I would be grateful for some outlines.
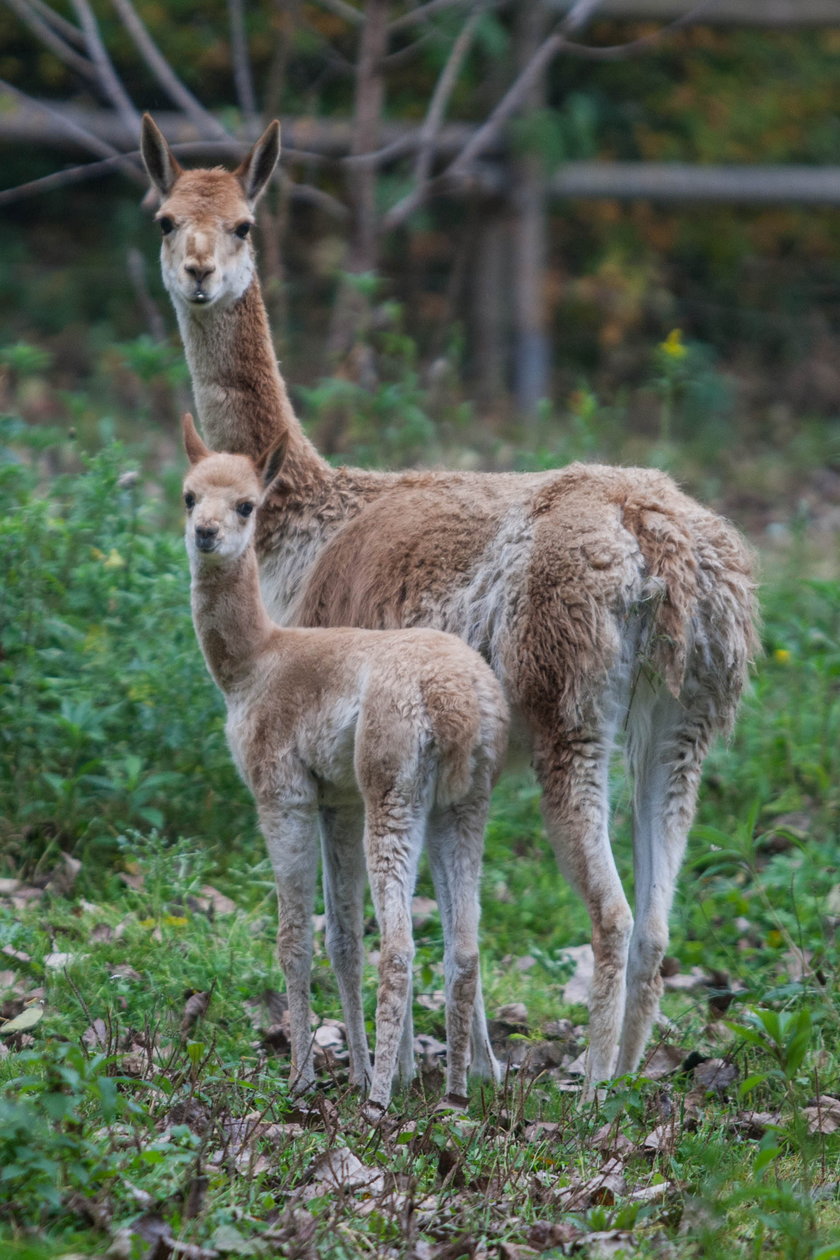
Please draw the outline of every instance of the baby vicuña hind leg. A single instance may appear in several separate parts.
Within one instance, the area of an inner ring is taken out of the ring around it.
[[[383,1108],[387,1106],[405,1035],[408,1002],[410,998],[414,948],[411,913],[411,902],[424,835],[426,812],[408,797],[402,797],[398,791],[390,791],[374,805],[366,800],[365,849],[371,894],[380,931],[379,985],[377,994],[375,1059],[369,1101]]]
[[[443,928],[447,1043],[447,1093],[460,1098],[466,1094],[468,1045],[471,1049],[470,1069],[475,1074],[499,1082],[502,1070],[491,1049],[481,989],[478,940],[480,878],[490,782],[469,798],[445,810],[433,810],[429,820],[427,843],[430,863]]]
[[[364,821],[362,804],[355,795],[350,799],[320,807],[326,928],[326,948],[337,979],[347,1033],[351,1084],[367,1088],[371,1079],[371,1063],[365,1028],[362,999],[362,979],[364,960],[363,925],[366,874],[363,840]]]

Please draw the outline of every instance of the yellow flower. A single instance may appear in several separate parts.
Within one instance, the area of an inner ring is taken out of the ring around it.
[[[679,329],[673,329],[668,335],[664,341],[660,343],[659,349],[668,357],[677,360],[684,358],[687,353],[687,349],[682,340],[682,331]]]
[[[103,566],[107,569],[117,569],[125,566],[125,561],[121,555],[113,548],[103,562]]]
[[[774,649],[773,658],[777,663],[785,664],[791,660],[791,654],[790,650],[781,648]]]

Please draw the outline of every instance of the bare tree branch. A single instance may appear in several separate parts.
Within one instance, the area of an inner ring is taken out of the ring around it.
[[[75,50],[62,35],[57,32],[49,22],[37,14],[27,0],[5,0],[8,6],[46,47],[50,49],[64,64],[89,80],[96,78],[96,71],[91,61]]]
[[[54,10],[42,0],[29,0],[30,7],[37,13],[41,15],[50,26],[69,43],[79,49],[84,51],[85,45],[84,36],[78,28]]]
[[[350,212],[347,206],[337,198],[312,185],[297,183],[281,172],[281,179],[291,198],[297,201],[313,205],[322,210],[333,218],[342,222],[349,219]]]
[[[416,195],[425,194],[438,137],[449,100],[461,68],[470,48],[477,25],[485,6],[479,3],[474,9],[454,43],[434,90],[424,122],[417,137],[418,150],[413,173],[414,185],[412,192],[395,204],[384,216],[383,226],[387,230],[403,222],[414,207]]]
[[[231,53],[234,77],[238,99],[243,115],[247,122],[252,124],[258,115],[245,27],[244,0],[228,0],[228,5],[231,35]]]
[[[125,124],[139,129],[140,116],[127,94],[115,70],[101,39],[96,18],[87,0],[71,0],[84,35],[89,56],[95,67],[99,84],[107,97],[112,103]]]
[[[566,40],[564,50],[583,59],[594,60],[619,60],[656,45],[665,38],[681,29],[697,22],[703,15],[705,11],[718,5],[722,0],[701,0],[693,8],[658,30],[646,35],[619,45],[591,46]]]
[[[566,16],[561,22],[559,28],[564,34],[569,34],[579,29],[587,23],[601,5],[602,0],[575,0]]]
[[[147,65],[170,98],[191,120],[202,135],[219,139],[229,138],[225,128],[206,110],[172,70],[152,39],[130,0],[113,0],[114,5],[126,29]]]
[[[141,176],[141,168],[131,162],[129,157],[113,146],[77,123],[62,110],[47,103],[37,101],[4,80],[0,80],[0,89],[27,107],[48,115],[68,136],[72,136],[81,146],[99,157],[123,163],[127,174]]]
[[[464,61],[470,49],[479,19],[482,15],[484,7],[480,2],[474,9],[455,41],[433,92],[420,135],[420,146],[415,164],[414,177],[416,183],[421,184],[426,181],[431,166],[435,142],[440,130],[451,95]]]
[[[393,34],[424,21],[439,12],[464,4],[467,0],[427,0],[427,3],[416,6],[409,11],[389,23],[389,34]]]
[[[364,23],[364,13],[342,0],[315,0],[321,7],[334,14],[358,26]]]
[[[0,206],[5,206],[29,197],[81,182],[89,178],[93,178],[117,169],[131,178],[141,187],[145,188],[148,182],[137,165],[132,164],[131,158],[140,158],[139,151],[133,152],[75,166],[8,189],[0,191]]]

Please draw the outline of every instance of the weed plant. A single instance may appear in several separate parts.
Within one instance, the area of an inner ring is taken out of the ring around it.
[[[650,1066],[586,1109],[577,1102],[573,1061],[584,1045],[584,1007],[565,991],[575,965],[564,949],[588,940],[586,915],[559,875],[541,826],[536,786],[527,775],[505,777],[496,793],[488,835],[483,914],[484,976],[491,1016],[515,1002],[525,1009],[506,1017],[507,1050],[543,1053],[540,1069],[511,1070],[498,1098],[476,1085],[467,1117],[435,1114],[440,1081],[434,1046],[443,1036],[440,923],[434,909],[417,930],[415,1023],[429,1048],[420,1080],[396,1102],[393,1124],[371,1131],[346,1087],[341,1049],[324,1049],[323,1094],[304,1106],[287,1095],[272,880],[249,799],[232,770],[223,737],[223,712],[193,639],[183,547],[134,451],[112,442],[94,454],[69,451],[67,436],[6,419],[2,428],[0,667],[4,717],[0,737],[0,1131],[0,1255],[40,1260],[61,1255],[180,1256],[412,1257],[611,1255],[823,1259],[840,1255],[840,1138],[836,929],[840,919],[838,808],[840,725],[840,591],[836,583],[783,574],[764,590],[765,647],[734,738],[712,753],[673,915],[673,973],[698,983],[669,986],[659,1038],[670,1067]],[[321,1031],[339,1014],[338,997],[317,932],[312,1004]],[[628,791],[617,770],[614,828],[621,871],[631,885]],[[376,975],[367,969],[364,999],[372,1033]],[[696,1075],[710,1061],[724,1064],[724,1083]]]

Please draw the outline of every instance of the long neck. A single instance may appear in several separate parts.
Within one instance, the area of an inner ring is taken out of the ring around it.
[[[193,384],[199,418],[209,445],[214,449],[244,454],[257,459],[284,434],[289,434],[288,465],[314,474],[329,469],[300,428],[278,367],[257,275],[242,296],[227,307],[193,308],[176,301],[176,311]]]
[[[192,554],[190,560],[192,574],[191,601],[194,626],[209,670],[218,687],[226,694],[247,680],[268,639],[276,629],[267,614],[260,593],[258,567],[253,547],[232,561]]]

